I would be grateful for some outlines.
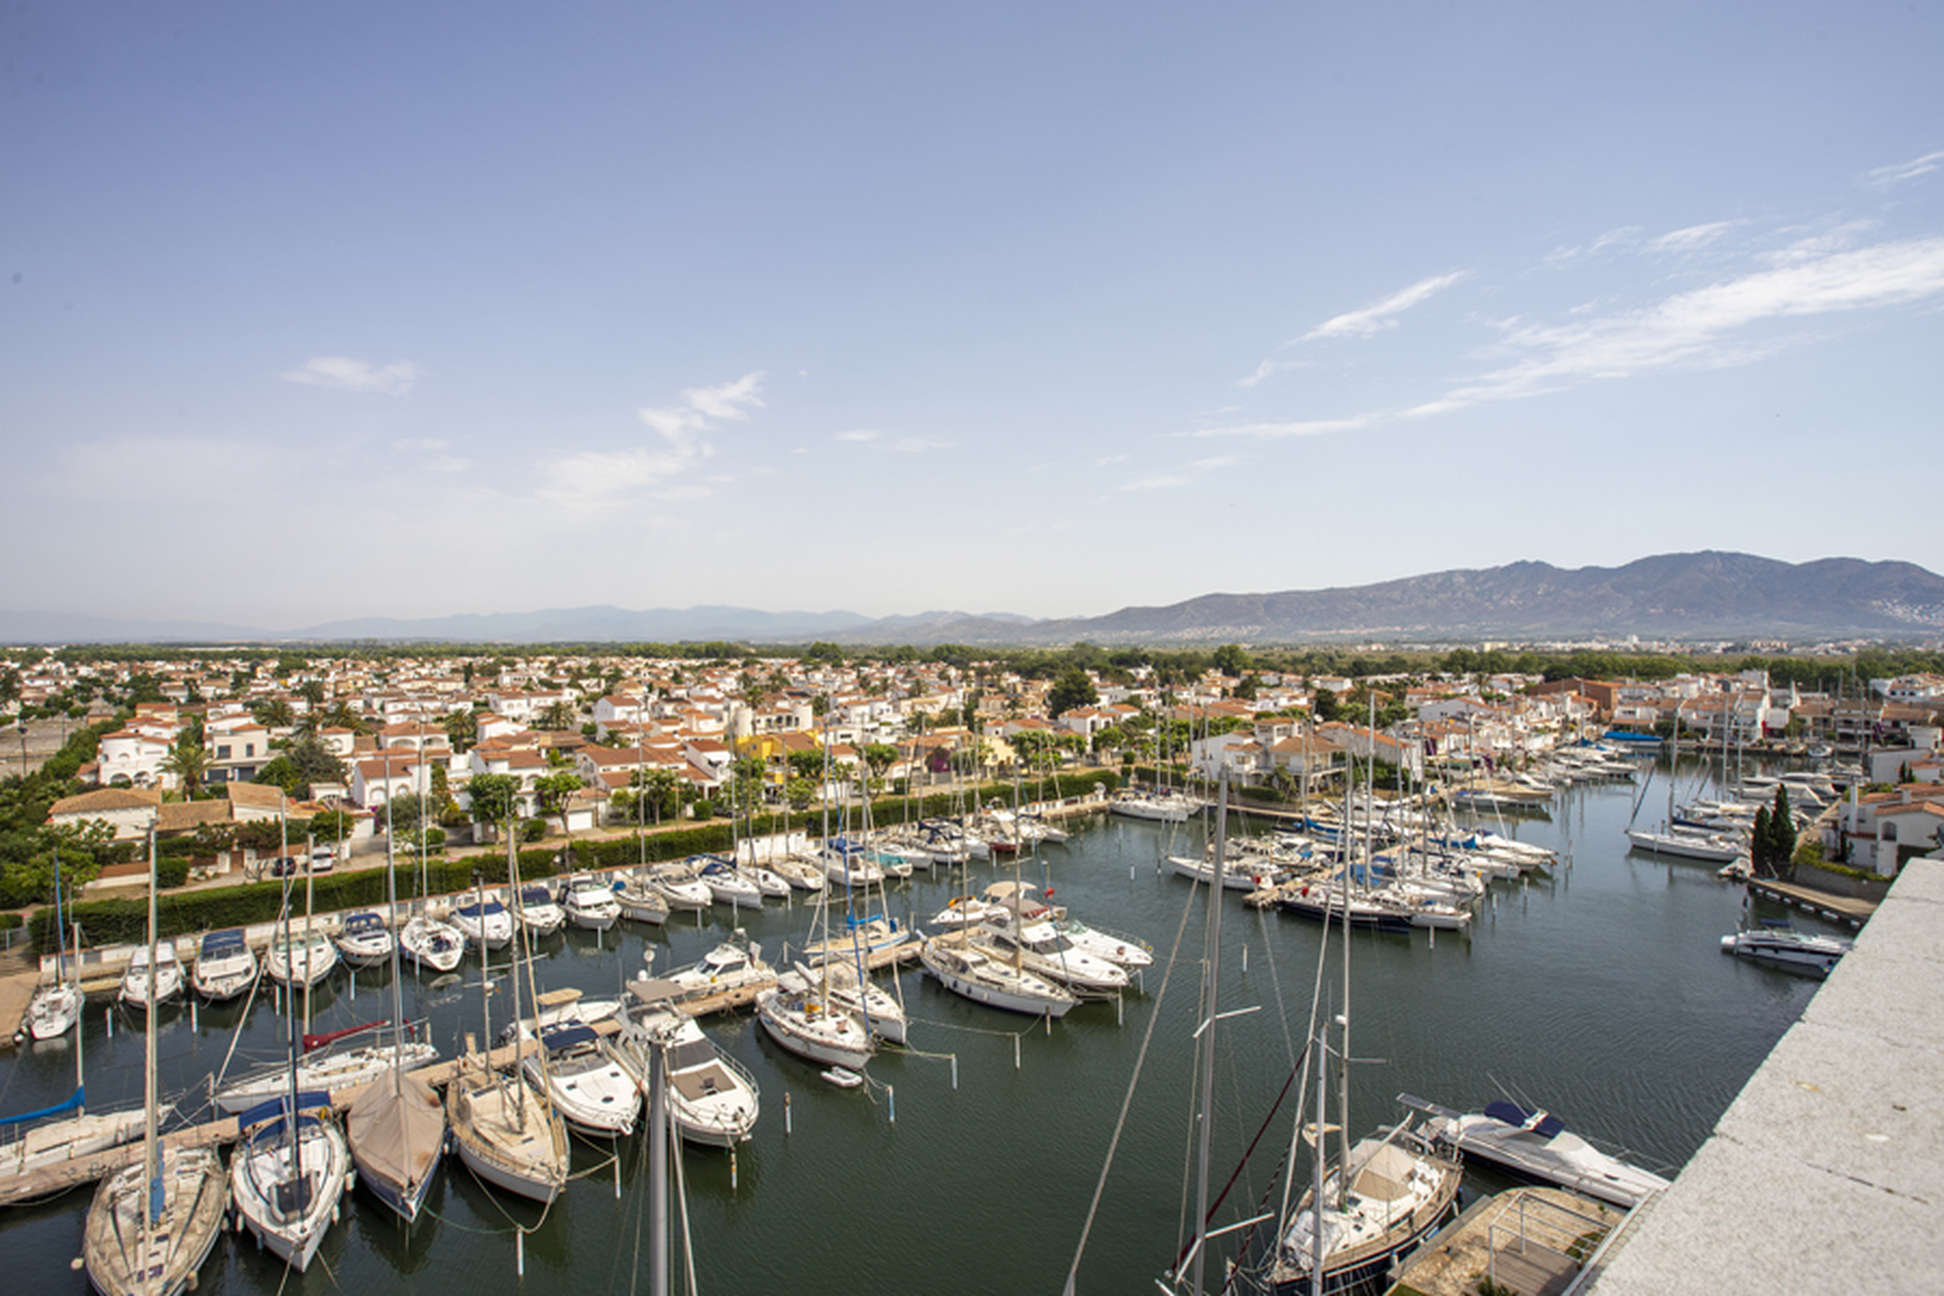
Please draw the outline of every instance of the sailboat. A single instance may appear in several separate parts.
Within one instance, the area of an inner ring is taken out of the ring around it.
[[[144,1068],[144,1153],[141,1161],[123,1168],[101,1181],[89,1208],[84,1230],[83,1265],[95,1290],[110,1296],[139,1292],[173,1296],[189,1287],[220,1236],[230,1196],[221,1161],[213,1148],[191,1146],[165,1149],[158,1134],[157,1048],[152,1008],[157,986],[150,980]],[[151,952],[156,943],[155,844],[151,833],[147,930]]]
[[[811,1061],[855,1071],[866,1065],[877,1048],[872,1034],[848,1011],[832,997],[828,972],[820,970],[814,978],[801,978],[801,988],[776,985],[759,992],[756,1001],[758,1019],[767,1034],[784,1049]],[[819,892],[813,927],[821,925],[826,949],[834,946],[829,935],[829,891]],[[828,812],[825,808],[824,837],[828,840]],[[832,881],[848,885],[848,878],[841,875]],[[826,778],[828,782],[828,751],[825,747]]]
[[[407,1072],[402,1028],[403,1008],[398,945],[393,941],[390,951],[392,999],[392,1064],[387,1075],[366,1085],[347,1111],[346,1124],[351,1153],[365,1186],[409,1225],[417,1218],[436,1173],[445,1138],[445,1110],[430,1084]],[[387,804],[387,900],[391,923],[396,924],[398,915],[389,800]]]
[[[62,877],[57,843],[54,854],[55,872],[55,913],[56,977],[52,983],[38,987],[31,997],[26,1016],[26,1029],[33,1040],[40,1041],[57,1038],[73,1028],[85,1003],[78,980],[79,973],[78,948],[71,975],[65,955],[61,920],[62,908]]]
[[[482,1181],[519,1195],[550,1204],[562,1189],[568,1176],[569,1150],[566,1126],[541,1092],[537,1092],[517,1075],[508,1076],[493,1070],[488,1053],[480,1051],[477,1075],[458,1074],[447,1088],[447,1118],[460,1159]],[[490,1047],[490,987],[482,964],[482,1049]],[[512,823],[507,824],[509,895],[520,896]],[[520,1020],[519,948],[510,975],[513,1019]],[[525,925],[517,922],[520,949],[527,945]]]
[[[1273,1296],[1299,1296],[1303,1293],[1360,1291],[1388,1274],[1395,1262],[1415,1249],[1451,1215],[1462,1177],[1459,1164],[1446,1156],[1407,1119],[1373,1137],[1349,1144],[1350,986],[1350,867],[1347,853],[1339,875],[1342,887],[1337,913],[1342,917],[1343,980],[1337,1056],[1340,1082],[1339,1153],[1332,1166],[1326,1154],[1327,1133],[1323,1118],[1329,1054],[1326,1030],[1319,1031],[1313,1045],[1318,1082],[1317,1117],[1312,1134],[1314,1180],[1278,1234],[1267,1277]],[[1370,826],[1366,818],[1364,861],[1371,858]],[[1347,785],[1345,823],[1350,823]]]
[[[299,1086],[298,1012],[294,989],[286,996],[288,1093],[244,1112],[237,1120],[244,1137],[231,1157],[231,1192],[240,1218],[259,1243],[299,1273],[306,1269],[328,1228],[337,1219],[339,1203],[352,1171],[349,1149],[344,1134],[330,1110],[328,1092],[302,1092]],[[284,945],[291,948],[290,899],[287,885],[283,904]],[[334,960],[336,951],[324,941]]]

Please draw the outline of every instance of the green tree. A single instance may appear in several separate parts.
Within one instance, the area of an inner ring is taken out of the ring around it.
[[[468,785],[471,818],[474,823],[503,824],[514,816],[521,786],[519,777],[512,775],[488,774],[475,774]]]
[[[575,711],[564,699],[553,702],[544,709],[540,717],[540,724],[543,729],[551,731],[571,731],[575,726]]]
[[[813,781],[821,780],[825,768],[826,758],[824,751],[820,749],[805,751],[793,751],[788,754],[787,765],[794,776]]]
[[[825,641],[818,641],[811,644],[804,654],[805,660],[836,664],[840,664],[845,660],[843,649],[836,643]]]
[[[258,702],[250,709],[254,720],[268,728],[288,728],[294,724],[295,718],[293,710],[289,702],[282,698],[270,698]]]
[[[1047,705],[1048,714],[1056,717],[1074,708],[1094,705],[1098,700],[1098,693],[1090,677],[1077,665],[1065,669],[1057,676],[1048,694]]]
[[[283,753],[290,760],[304,784],[329,783],[344,783],[346,775],[344,765],[321,739],[313,735],[304,735],[293,740]]]
[[[1768,828],[1770,845],[1769,852],[1775,876],[1792,873],[1791,867],[1797,839],[1797,834],[1786,787],[1778,786]]]
[[[309,786],[295,764],[287,754],[281,754],[257,771],[254,781],[280,788],[289,796],[298,799],[308,799],[310,792]]]
[[[199,744],[192,741],[188,735],[183,735],[162,762],[162,770],[176,776],[187,797],[192,797],[201,787],[210,765],[206,750]]]
[[[478,726],[476,714],[469,709],[460,708],[445,716],[443,727],[454,751],[462,754],[470,750],[478,742]]]
[[[322,706],[325,699],[325,687],[322,681],[317,679],[308,679],[299,686],[298,692],[310,705],[313,711]]]
[[[1215,668],[1225,675],[1239,676],[1250,670],[1252,662],[1246,650],[1235,644],[1225,644],[1215,650],[1212,661]]]
[[[1750,862],[1753,873],[1759,877],[1776,877],[1776,869],[1773,855],[1774,839],[1771,829],[1771,816],[1767,806],[1757,808],[1750,840]]]
[[[873,778],[881,778],[889,767],[897,761],[898,751],[893,745],[882,743],[865,744],[860,754],[870,771]]]
[[[807,809],[816,794],[816,784],[809,779],[795,776],[789,780],[785,786],[785,798],[793,810],[800,811]]]
[[[1313,689],[1312,710],[1315,719],[1321,724],[1338,720],[1341,712],[1341,705],[1335,691],[1320,686]]]

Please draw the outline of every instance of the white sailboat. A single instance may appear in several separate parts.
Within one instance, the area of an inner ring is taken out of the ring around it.
[[[458,928],[422,913],[409,918],[397,935],[402,951],[418,969],[430,968],[441,974],[451,972],[458,967],[465,951],[465,940]]]
[[[352,1174],[349,1146],[330,1108],[328,1089],[306,1093],[300,1089],[298,1011],[295,993],[287,993],[287,1091],[237,1117],[243,1135],[230,1162],[231,1195],[244,1225],[262,1245],[300,1273],[306,1269],[326,1231],[338,1216],[338,1204]],[[283,931],[272,941],[271,973],[275,975],[275,950],[285,950],[285,981],[290,987],[313,984],[320,945],[334,967],[337,952],[318,930],[306,928],[301,943],[292,932],[290,885],[286,882],[283,906]],[[309,883],[307,874],[306,923],[310,922]],[[306,993],[304,1015],[308,1024],[310,998]]]
[[[56,948],[55,979],[50,983],[38,986],[32,994],[25,1016],[25,1028],[32,1039],[42,1041],[61,1037],[76,1025],[84,1004],[84,997],[80,988],[78,954],[71,970],[66,957],[62,918],[63,911],[62,876],[57,842],[54,853],[55,875],[54,933]]]

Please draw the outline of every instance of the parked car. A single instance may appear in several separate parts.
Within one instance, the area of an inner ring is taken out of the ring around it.
[[[259,876],[280,878],[296,876],[299,871],[299,862],[294,856],[281,856],[259,865]]]
[[[330,873],[335,865],[335,853],[332,847],[322,846],[314,849],[310,855],[309,869],[312,874]]]

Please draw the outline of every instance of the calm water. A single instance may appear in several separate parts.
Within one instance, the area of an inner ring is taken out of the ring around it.
[[[1100,818],[1021,867],[1083,918],[1148,938],[1160,956],[1117,1026],[1114,1004],[1086,1004],[1052,1029],[968,1004],[911,970],[900,978],[920,1055],[882,1054],[870,1068],[880,1087],[839,1092],[771,1044],[748,1016],[708,1022],[717,1043],[753,1069],[763,1087],[763,1121],[732,1167],[722,1151],[689,1150],[683,1160],[699,1281],[705,1291],[1059,1291],[1145,1027],[1158,1010],[1154,1041],[1080,1274],[1080,1291],[1143,1291],[1172,1259],[1181,1226],[1203,910],[1187,882],[1155,868],[1164,849],[1199,850],[1202,831]],[[1399,1090],[1464,1108],[1513,1092],[1550,1108],[1577,1131],[1625,1145],[1647,1164],[1681,1165],[1813,991],[1815,983],[1722,956],[1717,940],[1736,925],[1742,899],[1704,866],[1629,856],[1623,834],[1637,790],[1617,785],[1576,790],[1549,820],[1513,824],[1520,838],[1572,851],[1550,881],[1498,886],[1470,937],[1357,935],[1352,944],[1352,1052],[1374,1060],[1352,1076],[1352,1135],[1391,1117]],[[507,1220],[536,1221],[537,1209],[487,1194],[450,1158],[424,1220],[406,1238],[385,1211],[359,1192],[307,1275],[289,1280],[245,1239],[225,1242],[202,1272],[202,1292],[437,1290],[520,1291]],[[1320,937],[1316,925],[1248,910],[1233,898],[1224,908],[1224,1007],[1263,1009],[1223,1023],[1218,1042],[1217,1186],[1283,1086],[1306,1022]],[[526,1244],[526,1288],[633,1289],[646,1190],[640,1138],[622,1146],[619,1194],[605,1148],[576,1146],[577,1180]],[[536,974],[543,988],[571,985],[611,997],[653,943],[662,970],[697,958],[734,925],[725,911],[708,924],[553,937]],[[0,1216],[10,1290],[82,1290],[86,1281],[73,1272],[89,1191]],[[238,1031],[239,1009],[161,1012],[164,1089],[200,1094]],[[99,1002],[85,1023],[91,1106],[116,1105],[141,1093],[140,1023],[120,1016],[110,1041]],[[72,1081],[71,1045],[57,1042],[0,1056],[0,1112],[30,1109],[63,1097]],[[444,1048],[480,1026],[479,993],[406,973],[405,1002]],[[1292,1109],[1284,1107],[1223,1210],[1232,1221],[1279,1197]],[[354,997],[343,975],[312,1003],[318,1030],[386,1015],[391,997],[382,979],[361,974]],[[774,905],[741,921],[770,956],[802,940],[811,911]],[[283,1027],[266,1000],[243,1022],[238,1062],[276,1057]],[[893,915],[932,914],[958,887],[920,876],[890,892]],[[1187,909],[1181,960],[1157,1011],[1161,968]],[[1658,775],[1639,818],[1657,822],[1666,798]],[[1326,992],[1334,996],[1342,974],[1333,943]],[[974,865],[974,888],[1011,871]],[[784,1094],[791,1095],[794,1134],[784,1136]]]

